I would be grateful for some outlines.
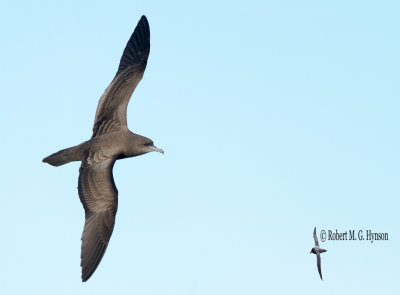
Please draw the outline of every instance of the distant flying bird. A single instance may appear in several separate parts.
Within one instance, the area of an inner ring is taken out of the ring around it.
[[[98,266],[107,248],[114,226],[118,202],[118,192],[114,182],[112,170],[116,160],[137,156],[153,151],[163,153],[163,150],[155,147],[151,139],[132,133],[127,126],[127,105],[134,90],[142,78],[146,67],[150,49],[150,29],[146,17],[142,16],[128,42],[121,58],[118,70],[113,80],[99,100],[91,139],[73,147],[62,150],[43,159],[47,163],[54,166],[59,166],[72,161],[82,161],[79,172],[78,189],[79,196],[85,212],[85,223],[82,235],[81,255],[82,281],[87,281],[92,275]]]
[[[317,258],[317,265],[319,274],[322,281],[321,264],[321,260],[320,253],[322,253],[328,251],[319,247],[318,239],[316,233],[316,226],[314,229],[313,235],[315,243],[315,247],[312,248],[310,254],[312,253],[316,254]]]

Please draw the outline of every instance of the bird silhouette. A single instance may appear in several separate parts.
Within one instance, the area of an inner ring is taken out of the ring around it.
[[[317,266],[318,270],[321,280],[323,280],[322,276],[321,267],[321,258],[320,254],[327,251],[327,250],[320,248],[319,245],[318,239],[316,233],[316,227],[314,228],[313,237],[315,242],[315,246],[312,248],[310,254],[312,253],[316,254],[317,258]]]

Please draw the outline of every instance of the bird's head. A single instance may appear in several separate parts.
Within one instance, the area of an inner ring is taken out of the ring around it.
[[[153,142],[152,140],[147,138],[143,138],[140,148],[143,151],[143,155],[144,153],[153,152],[159,152],[163,154],[164,154],[164,151],[162,149],[155,147]]]
[[[127,147],[126,145],[127,150],[123,153],[129,157],[133,157],[145,154],[151,152],[159,152],[163,154],[164,154],[164,151],[154,146],[154,144],[152,140],[143,136],[137,134],[131,133],[129,137],[128,136]]]
[[[133,157],[145,154],[152,152],[158,152],[164,154],[164,150],[155,147],[153,141],[149,138],[136,134],[132,133],[129,139],[128,147],[129,151],[127,154],[132,157]]]

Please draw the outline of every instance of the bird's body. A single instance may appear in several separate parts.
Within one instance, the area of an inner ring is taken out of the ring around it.
[[[310,254],[312,253],[316,254],[317,258],[317,266],[318,270],[321,280],[322,280],[321,262],[321,258],[320,254],[327,251],[328,250],[323,249],[319,247],[318,239],[316,233],[316,227],[314,228],[313,237],[315,242],[315,246],[311,249]]]
[[[82,273],[82,280],[87,281],[97,268],[107,248],[114,226],[118,203],[118,192],[113,179],[112,170],[116,160],[137,156],[154,151],[163,153],[163,150],[157,148],[153,145],[153,141],[143,136],[133,133],[128,129],[126,116],[127,106],[131,95],[143,76],[150,50],[150,31],[148,22],[145,16],[142,16],[124,50],[117,73],[113,80],[100,99],[97,107],[93,132],[91,139],[73,147],[65,149],[46,157],[43,161],[54,166],[59,166],[72,161],[82,161],[78,183],[78,190],[80,199],[85,210],[85,224],[82,236],[81,261]]]
[[[311,251],[311,252],[315,254],[319,254],[328,251],[319,247],[313,247]]]

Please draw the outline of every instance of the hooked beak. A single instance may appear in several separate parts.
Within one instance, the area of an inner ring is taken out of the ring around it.
[[[149,149],[150,152],[158,152],[164,154],[164,151],[161,149],[157,148],[154,146],[150,146]]]

